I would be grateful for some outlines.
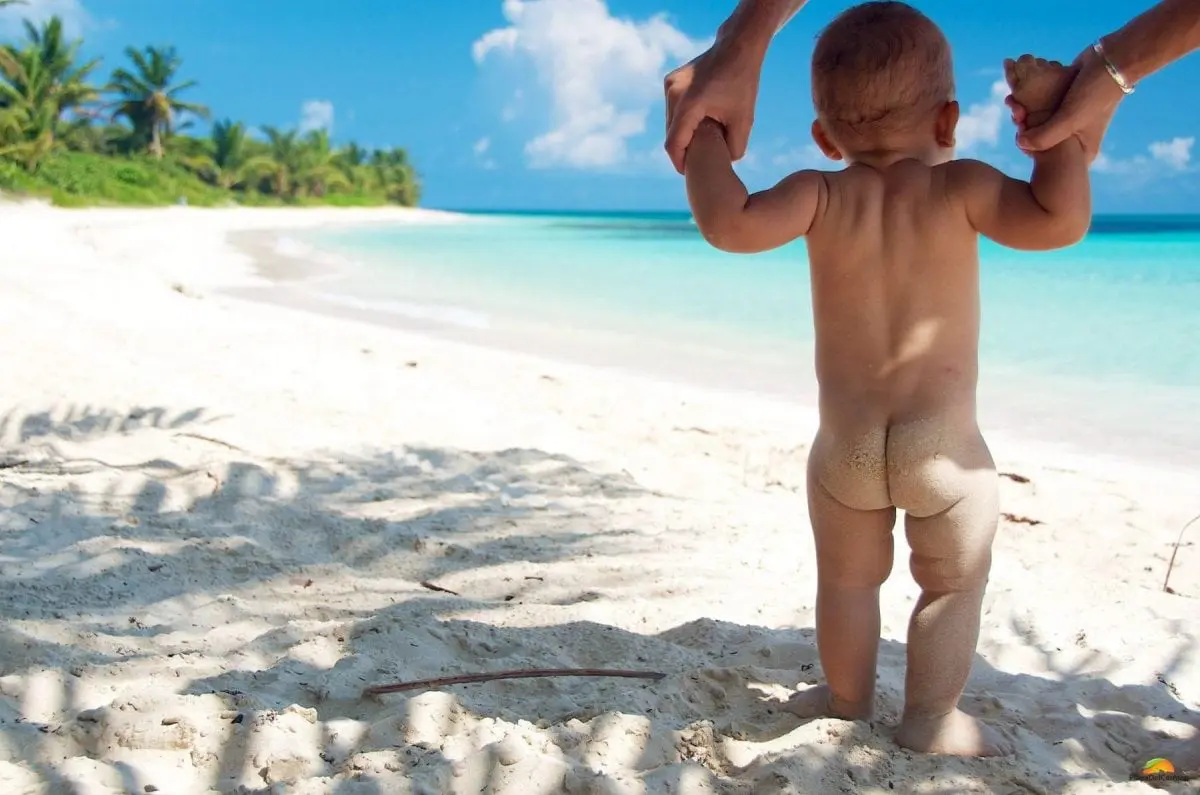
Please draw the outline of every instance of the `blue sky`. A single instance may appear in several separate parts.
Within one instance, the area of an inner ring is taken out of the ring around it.
[[[216,115],[259,125],[329,125],[336,141],[407,146],[424,178],[427,206],[454,208],[684,209],[684,186],[663,155],[662,74],[701,48],[734,6],[734,0],[153,0],[32,0],[20,13],[37,17],[59,12],[86,41],[86,52],[105,57],[104,75],[122,60],[125,45],[174,44],[184,59],[183,76],[201,82],[191,97],[212,107]],[[1096,36],[1119,26],[1151,0],[1010,0],[1006,3],[915,0],[945,30],[955,50],[960,99],[967,121],[959,136],[969,146],[959,154],[982,158],[1017,176],[1027,176],[1030,164],[1013,147],[1011,125],[994,90],[1003,58],[1028,52],[1069,61]],[[1146,81],[1120,111],[1095,172],[1096,209],[1101,212],[1200,212],[1194,138],[1200,130],[1200,105],[1192,101],[1200,73],[1200,54]],[[843,0],[812,0],[774,42],[765,70],[750,158],[738,167],[751,188],[764,187],[793,169],[813,165],[808,65],[815,34],[850,2]],[[0,11],[0,37],[14,32],[13,10]]]

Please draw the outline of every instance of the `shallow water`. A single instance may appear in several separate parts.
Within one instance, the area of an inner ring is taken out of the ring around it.
[[[806,251],[802,243],[752,257],[723,254],[704,243],[687,214],[476,214],[469,223],[324,230],[285,245],[312,244],[351,263],[341,278],[319,284],[322,300],[419,324],[434,332],[720,385],[786,394],[811,402],[815,392],[811,358],[812,326]],[[1200,231],[1200,217],[1098,217],[1089,236],[1077,247],[1050,253],[1012,252],[985,241],[980,245],[984,320],[981,343],[981,415],[984,426],[1095,451],[1101,444],[1109,453],[1185,463],[1200,463]]]

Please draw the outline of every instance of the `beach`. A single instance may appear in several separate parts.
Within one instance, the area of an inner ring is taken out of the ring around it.
[[[1185,535],[1163,589],[1179,530],[1200,511],[1199,468],[1125,460],[1099,437],[1092,455],[984,427],[1001,473],[1002,512],[978,652],[963,708],[992,722],[1019,747],[1015,759],[951,760],[908,754],[891,741],[902,701],[906,625],[916,597],[900,539],[894,573],[885,587],[876,722],[799,721],[780,706],[796,690],[822,680],[813,635],[815,567],[804,497],[804,460],[816,423],[811,406],[777,397],[713,388],[423,334],[344,313],[315,313],[269,296],[312,272],[237,237],[354,225],[458,222],[454,215],[418,210],[61,210],[0,203],[0,355],[6,366],[0,409],[0,793],[32,793],[540,793],[1153,792],[1129,776],[1138,764],[1197,734],[1200,717],[1200,522]],[[490,671],[551,668],[624,669],[661,678],[567,677],[496,681],[363,696],[374,685]]]

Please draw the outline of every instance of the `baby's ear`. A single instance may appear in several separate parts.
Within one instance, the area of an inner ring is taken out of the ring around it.
[[[938,145],[943,148],[953,148],[956,143],[956,130],[960,117],[960,107],[957,101],[952,100],[945,103],[939,112],[935,127],[935,135]]]
[[[823,154],[830,159],[835,161],[839,161],[843,160],[843,155],[827,134],[819,120],[814,120],[811,129],[811,133],[814,141]]]

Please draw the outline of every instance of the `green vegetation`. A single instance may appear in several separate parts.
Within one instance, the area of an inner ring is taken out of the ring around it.
[[[0,191],[47,197],[60,206],[191,204],[205,206],[232,204],[416,205],[421,191],[417,176],[403,148],[368,151],[354,143],[335,148],[325,130],[306,132],[263,127],[258,137],[243,122],[216,120],[206,138],[186,134],[196,121],[211,118],[210,109],[187,98],[197,81],[180,79],[182,61],[172,47],[126,48],[127,65],[115,69],[104,86],[94,82],[101,60],[80,61],[80,41],[66,40],[61,19],[55,17],[38,27],[26,21],[23,41],[0,43]],[[21,4],[22,0],[0,0],[0,7]]]

